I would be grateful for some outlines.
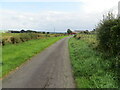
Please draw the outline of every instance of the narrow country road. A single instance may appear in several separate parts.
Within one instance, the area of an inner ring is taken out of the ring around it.
[[[70,62],[69,58],[68,45],[68,41],[69,37],[67,37],[57,42],[48,48],[46,49],[41,53],[36,56],[33,57],[32,60],[29,61],[25,64],[19,68],[19,69],[12,73],[2,81],[3,83],[3,88],[75,88],[74,82],[72,74]]]

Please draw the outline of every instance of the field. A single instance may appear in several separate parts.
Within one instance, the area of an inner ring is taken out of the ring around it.
[[[0,77],[4,77],[6,75],[11,71],[18,67],[26,61],[30,59],[30,58],[38,53],[39,53],[52,44],[61,39],[65,37],[66,36],[61,36],[57,37],[45,37],[38,39],[32,39],[21,43],[11,44],[10,43],[3,46],[2,47],[2,59],[3,59],[1,64],[2,70],[2,75]],[[14,34],[11,36],[17,36],[20,34]],[[11,34],[7,35],[10,36],[10,35]]]
[[[90,35],[80,34],[75,37],[77,38],[71,38],[69,41],[70,56],[75,80],[76,83],[78,88],[117,88],[118,86],[116,79],[116,73],[111,69],[112,63],[110,61],[115,58],[113,57],[109,58],[109,60],[103,57],[103,54],[97,50],[96,51],[96,47],[98,43],[96,39],[96,35]]]

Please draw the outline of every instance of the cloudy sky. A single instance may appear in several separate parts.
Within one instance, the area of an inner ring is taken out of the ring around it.
[[[23,29],[26,30],[30,29],[30,30],[49,31],[54,31],[54,27],[57,32],[63,32],[67,30],[69,28],[73,30],[92,30],[99,22],[102,18],[103,14],[105,14],[110,11],[116,14],[117,14],[118,0],[74,0],[74,3],[73,0],[31,0],[1,0],[0,3],[0,30],[19,30]]]

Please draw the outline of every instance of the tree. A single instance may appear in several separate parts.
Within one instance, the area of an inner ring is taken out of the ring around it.
[[[113,15],[114,14],[108,13],[109,14],[105,17],[104,17],[103,21],[100,22],[96,29],[97,31],[97,35],[99,42],[98,41],[99,46],[101,49],[102,50],[105,52],[111,53],[110,54],[115,56],[116,55],[120,54],[119,49],[120,51],[120,20],[115,18]]]
[[[45,34],[45,32],[41,32],[44,34]]]
[[[85,33],[83,34],[89,34],[89,31],[87,30],[83,32]]]
[[[72,33],[72,32],[69,28],[67,31],[68,34]]]
[[[50,32],[47,32],[48,35]]]
[[[24,33],[25,31],[26,30],[21,30],[21,33]]]
[[[28,30],[25,32],[30,33],[38,33],[36,31]]]

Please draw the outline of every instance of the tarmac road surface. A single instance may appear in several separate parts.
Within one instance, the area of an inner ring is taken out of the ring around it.
[[[29,61],[23,65],[18,69],[13,72],[4,79],[3,79],[2,83],[3,88],[75,88],[74,80],[73,77],[70,62],[68,48],[68,41],[69,37],[67,37],[65,38],[60,40],[48,48],[43,51],[42,53],[38,54],[35,56]]]

